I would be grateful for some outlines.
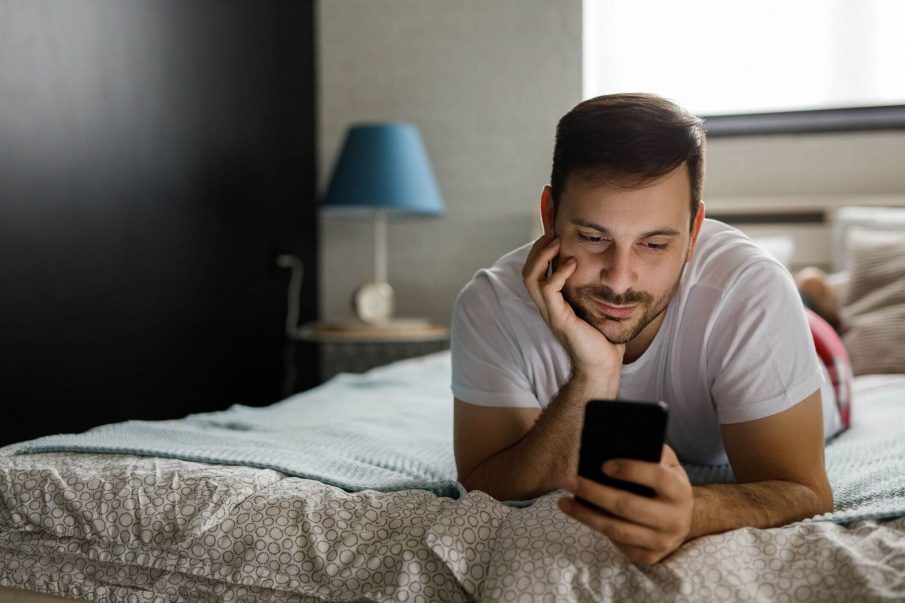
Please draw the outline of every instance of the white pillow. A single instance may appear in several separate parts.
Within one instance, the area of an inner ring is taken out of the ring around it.
[[[899,207],[843,207],[836,212],[833,227],[833,268],[835,272],[850,271],[852,263],[852,249],[850,243],[849,231],[853,228],[859,227],[864,230],[890,232],[905,233],[905,208]]]

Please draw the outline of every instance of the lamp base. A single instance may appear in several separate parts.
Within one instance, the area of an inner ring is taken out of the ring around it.
[[[394,308],[394,291],[388,283],[380,280],[364,284],[355,291],[352,302],[353,308],[356,315],[363,323],[374,324],[381,324],[391,319]]]

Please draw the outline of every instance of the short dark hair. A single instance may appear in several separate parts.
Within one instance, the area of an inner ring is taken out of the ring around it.
[[[690,206],[693,223],[701,199],[704,175],[705,133],[702,120],[668,99],[646,93],[625,93],[601,96],[583,101],[562,117],[557,126],[551,180],[554,207],[558,206],[561,194],[570,175],[580,171],[591,181],[601,184],[617,181],[630,187],[643,186],[687,163],[691,192]]]

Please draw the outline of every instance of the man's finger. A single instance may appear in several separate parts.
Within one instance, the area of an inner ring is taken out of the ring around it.
[[[613,459],[603,464],[602,471],[610,477],[646,486],[654,490],[658,496],[674,501],[681,500],[686,485],[683,479],[673,468],[662,462],[656,463],[627,459]]]
[[[529,252],[522,270],[523,277],[527,278],[529,270],[534,266],[537,256],[556,238],[554,232],[546,233],[537,239],[532,246]]]
[[[661,455],[661,463],[667,465],[676,465],[680,464],[676,454],[672,448],[668,444],[664,443]]]
[[[664,482],[675,475],[667,475],[665,466],[658,463],[641,461],[634,459],[611,459],[603,464],[602,471],[607,476],[649,487],[659,494],[664,488]]]
[[[607,516],[587,506],[576,500],[565,497],[560,500],[560,509],[569,516],[599,532],[605,535],[616,544],[643,548],[652,550],[659,548],[662,537],[661,533],[648,527],[625,521],[617,517]]]
[[[547,240],[545,244],[531,250],[523,268],[523,276],[526,281],[531,281],[538,282],[545,278],[549,263],[556,257],[559,251],[560,243],[560,239],[554,237]],[[543,237],[535,243],[535,246],[544,241]]]
[[[670,518],[673,514],[669,504],[624,490],[607,486],[579,476],[577,478],[578,486],[574,494],[621,518],[655,529],[665,528],[663,519]]]
[[[535,255],[527,261],[523,269],[524,283],[530,296],[539,309],[545,321],[549,323],[549,315],[540,286],[545,282],[548,265],[556,256],[559,250],[559,240],[554,238],[548,241],[546,245],[539,249]]]
[[[565,285],[566,280],[573,274],[577,266],[577,259],[571,256],[566,258],[562,258],[557,267],[548,278],[543,288],[552,291],[561,292]]]
[[[571,312],[571,308],[567,305],[563,296],[562,291],[568,278],[571,277],[577,267],[577,260],[573,257],[569,257],[560,262],[556,269],[547,280],[540,288],[541,293],[550,318],[548,321],[555,329],[561,328],[561,322],[563,318],[563,311],[567,309]]]

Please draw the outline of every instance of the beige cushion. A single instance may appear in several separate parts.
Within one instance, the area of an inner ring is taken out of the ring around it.
[[[875,207],[854,206],[840,208],[835,214],[833,220],[833,249],[834,271],[839,272],[851,270],[852,259],[848,246],[850,230],[858,228],[873,231],[879,231],[905,233],[905,207]]]
[[[842,306],[841,315],[844,328],[843,340],[849,353],[854,375],[880,373],[905,373],[905,232],[881,232],[853,227],[848,234],[847,248],[850,254],[851,268],[850,279]]]

